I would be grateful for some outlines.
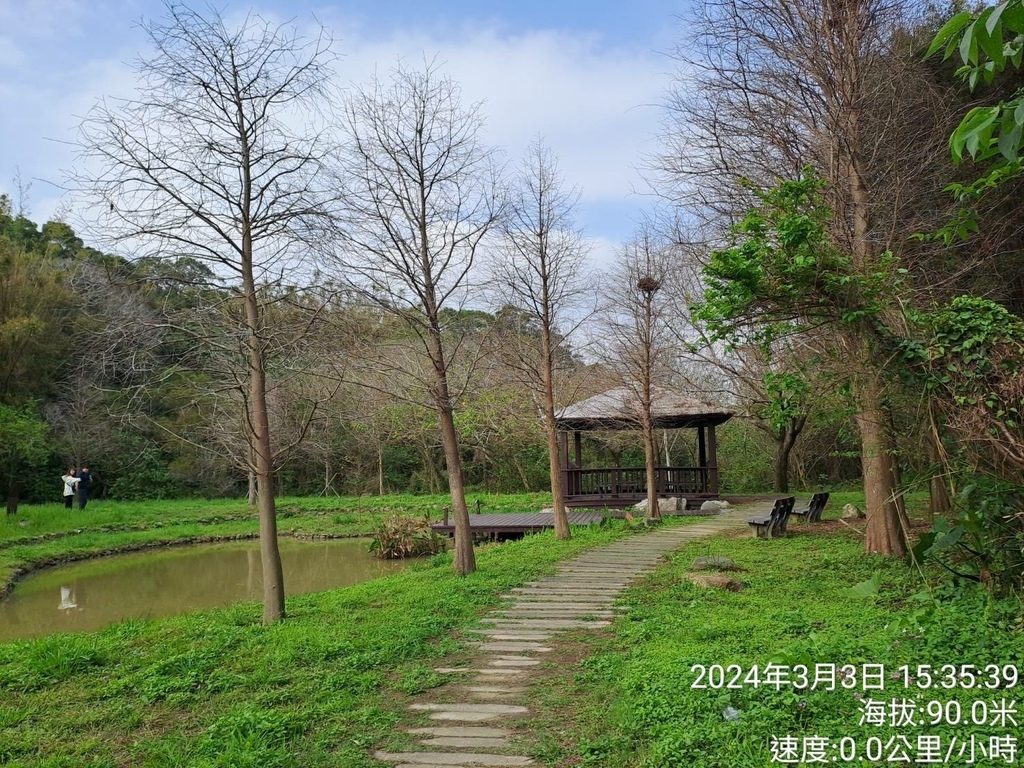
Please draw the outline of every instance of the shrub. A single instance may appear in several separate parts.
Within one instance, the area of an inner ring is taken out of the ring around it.
[[[385,519],[374,531],[374,537],[369,549],[380,559],[395,559],[413,556],[437,554],[446,548],[446,538],[431,530],[429,516],[419,518],[397,514],[393,514]]]

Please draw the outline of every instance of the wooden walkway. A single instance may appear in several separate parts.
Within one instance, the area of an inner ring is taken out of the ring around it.
[[[500,534],[518,534],[533,533],[554,527],[554,514],[550,512],[534,512],[530,513],[504,514],[469,514],[472,535],[484,537]],[[595,512],[567,512],[570,525],[588,525],[602,522],[605,516]],[[433,523],[431,527],[434,532],[454,536],[455,528],[454,521]]]

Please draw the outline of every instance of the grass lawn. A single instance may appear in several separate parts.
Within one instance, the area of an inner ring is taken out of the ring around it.
[[[900,562],[863,555],[861,538],[837,518],[843,504],[861,500],[853,493],[833,495],[823,525],[793,522],[785,539],[717,538],[685,546],[623,596],[624,614],[605,632],[562,635],[544,678],[531,691],[528,751],[548,766],[627,768],[761,768],[773,764],[772,741],[791,737],[800,752],[826,738],[825,762],[889,765],[937,737],[945,747],[973,744],[991,748],[992,739],[1020,734],[1017,724],[993,723],[999,701],[1020,699],[1011,682],[1024,675],[1020,601],[994,602],[972,585],[956,585]],[[400,745],[394,725],[406,721],[409,698],[439,684],[438,659],[463,653],[462,633],[508,589],[549,571],[557,561],[632,533],[624,520],[575,530],[571,542],[557,542],[550,532],[478,550],[479,571],[463,579],[454,575],[447,552],[394,576],[287,601],[288,620],[264,629],[257,604],[154,621],[131,621],[102,631],[0,645],[0,764],[13,766],[294,767],[370,768],[370,748]],[[62,552],[100,550],[116,541],[256,529],[250,512],[238,502],[166,502],[109,506],[101,501],[87,508],[88,526],[56,506],[25,509],[29,527],[8,520],[0,532],[0,566]],[[364,533],[390,509],[441,510],[445,497],[282,500],[282,529]],[[808,690],[763,682],[768,664],[814,669],[816,665],[884,665],[883,686]],[[727,555],[746,588],[738,592],[699,589],[685,577],[695,556]],[[526,511],[543,506],[544,496],[485,497],[483,512]],[[891,726],[889,708],[893,701],[914,701],[916,724]],[[697,524],[702,518],[675,518],[669,525]],[[1012,764],[979,758],[974,765]],[[947,764],[968,763],[960,751]],[[912,513],[923,500],[911,498]]]

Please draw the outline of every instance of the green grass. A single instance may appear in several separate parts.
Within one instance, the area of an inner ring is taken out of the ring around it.
[[[832,526],[830,533],[797,523],[793,535],[783,540],[724,539],[696,542],[676,552],[667,563],[623,597],[628,610],[602,638],[579,637],[572,654],[583,658],[534,690],[540,715],[532,724],[536,733],[561,732],[557,738],[542,738],[534,748],[552,766],[614,766],[618,768],[762,768],[773,763],[769,743],[773,736],[853,738],[863,751],[870,737],[907,736],[915,746],[918,734],[987,740],[993,735],[1018,734],[1018,729],[943,724],[896,728],[860,725],[864,698],[891,701],[894,697],[915,699],[924,711],[927,701],[956,701],[968,712],[974,700],[1020,699],[1013,690],[947,690],[937,685],[926,692],[887,680],[885,690],[796,691],[791,687],[691,688],[698,676],[693,665],[736,665],[744,670],[773,662],[785,664],[882,664],[892,674],[902,665],[1016,664],[1024,677],[1024,650],[1018,601],[995,603],[980,588],[944,586],[927,593],[924,577],[901,562],[863,555],[862,540]],[[695,557],[710,554],[728,556],[743,570],[733,574],[748,585],[740,592],[699,589],[684,577]],[[858,596],[851,588],[870,579],[878,573],[881,585],[877,595]],[[738,719],[726,718],[727,707],[738,713]]]
[[[387,743],[409,697],[441,682],[432,669],[440,658],[461,648],[460,634],[507,589],[550,570],[555,562],[585,549],[630,534],[623,522],[575,529],[572,541],[559,543],[550,532],[478,550],[479,571],[467,577],[454,576],[447,552],[406,572],[346,588],[287,600],[288,620],[268,628],[260,626],[260,608],[255,604],[155,621],[130,621],[93,634],[70,634],[0,645],[0,764],[15,766],[342,766],[358,768],[375,764],[368,756],[370,745]]]
[[[125,547],[167,544],[203,537],[230,537],[258,532],[256,511],[241,500],[175,500],[135,502],[90,501],[85,511],[63,509],[63,505],[21,505],[18,516],[0,516],[0,587],[9,583],[17,570],[29,570],[68,558],[75,559]],[[392,495],[381,497],[280,498],[277,502],[279,532],[284,535],[299,534],[367,535],[391,512],[440,519],[451,498],[445,496]],[[474,511],[478,500],[483,513],[536,511],[551,501],[548,494],[468,494],[469,507]]]

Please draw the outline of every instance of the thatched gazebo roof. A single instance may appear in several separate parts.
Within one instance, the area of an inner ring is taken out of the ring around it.
[[[605,392],[566,407],[556,413],[556,425],[560,430],[574,431],[636,429],[640,426],[638,394],[631,388],[623,386]],[[690,428],[712,426],[723,423],[733,416],[734,412],[701,401],[668,388],[657,386],[652,388],[652,414],[655,427],[661,429]]]

